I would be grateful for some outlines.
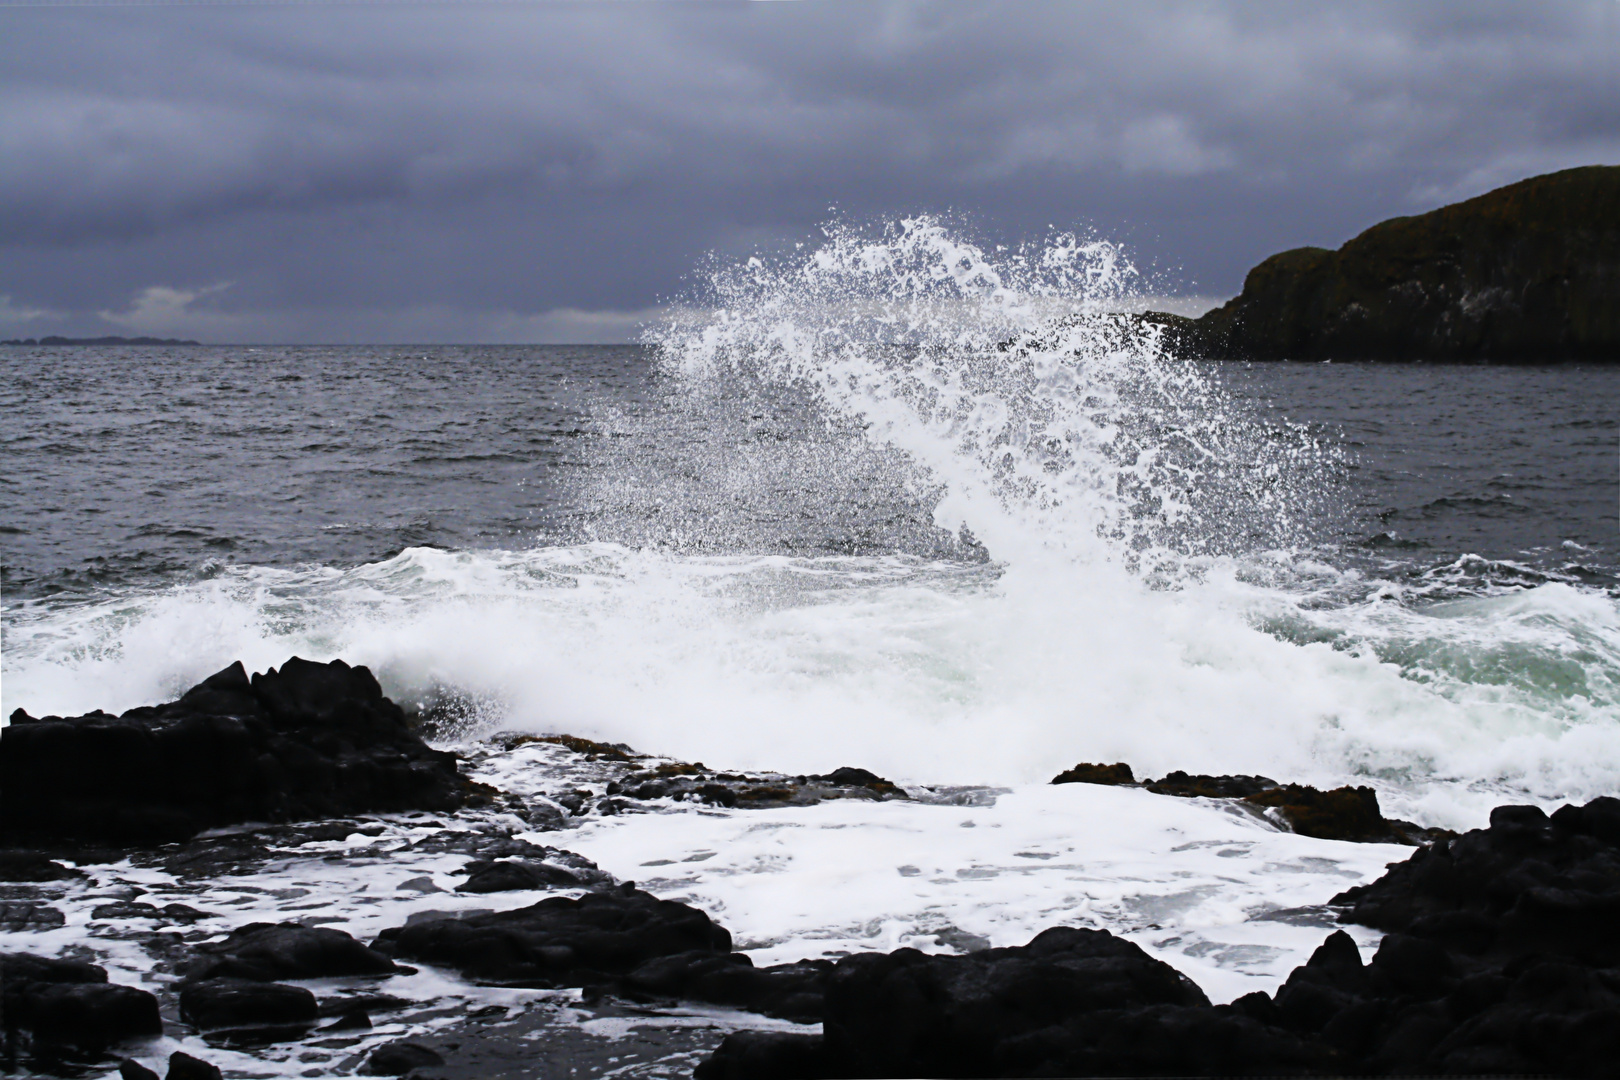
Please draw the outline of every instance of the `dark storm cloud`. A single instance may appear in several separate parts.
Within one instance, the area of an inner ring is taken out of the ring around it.
[[[641,309],[680,289],[680,277],[706,249],[740,251],[805,233],[835,204],[855,216],[956,208],[994,239],[1089,223],[1128,242],[1183,292],[1231,293],[1251,262],[1285,245],[1339,242],[1369,223],[1569,164],[1620,160],[1617,6],[1594,2],[1544,5],[1050,4],[637,3],[322,7],[13,8],[0,10],[0,290],[0,334],[114,326],[239,338],[404,339],[617,336],[629,323],[599,313]]]

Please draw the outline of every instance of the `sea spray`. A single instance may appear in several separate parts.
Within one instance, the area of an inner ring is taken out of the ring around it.
[[[714,268],[703,291],[647,335],[669,372],[696,383],[762,378],[809,389],[833,416],[860,427],[871,441],[900,449],[940,487],[934,519],[947,532],[966,526],[1004,563],[1059,550],[1070,560],[1119,562],[1172,581],[1187,568],[1182,557],[1300,545],[1327,504],[1340,456],[1296,427],[1260,425],[1233,405],[1207,370],[1172,354],[1161,327],[1121,311],[1135,283],[1135,270],[1117,245],[1065,235],[1011,252],[990,252],[959,239],[937,220],[919,217],[868,232],[843,224],[829,225],[826,244],[812,252]]]
[[[160,702],[235,659],[259,670],[295,654],[372,665],[392,696],[433,708],[458,703],[473,726],[569,731],[720,766],[814,772],[858,764],[903,782],[1037,784],[1079,760],[1128,760],[1147,776],[1173,769],[1254,772],[1316,784],[1373,783],[1393,813],[1437,825],[1475,825],[1500,801],[1578,799],[1620,789],[1620,622],[1613,597],[1583,583],[1486,574],[1469,558],[1441,568],[1378,567],[1316,535],[1355,475],[1330,435],[1263,421],[1228,393],[1226,372],[1176,357],[1154,330],[1124,313],[1131,276],[1119,251],[1068,240],[1012,253],[971,246],[928,222],[876,231],[834,230],[823,250],[715,269],[714,284],[657,332],[661,368],[642,391],[593,398],[589,415],[557,416],[581,531],[451,550],[410,543],[385,558],[214,562],[203,572],[131,579],[108,574],[76,592],[6,599],[3,702],[41,715]],[[453,460],[429,439],[426,466],[482,484],[502,463],[462,446]]]

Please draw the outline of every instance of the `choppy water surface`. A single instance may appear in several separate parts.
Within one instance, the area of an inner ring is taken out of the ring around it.
[[[1436,824],[1471,825],[1504,796],[1554,801],[1620,790],[1620,560],[1616,539],[1620,380],[1604,369],[1187,364],[1122,320],[1095,314],[1056,327],[1029,302],[1066,287],[1110,295],[1111,250],[1094,244],[995,260],[943,233],[910,227],[880,238],[840,235],[804,262],[720,269],[702,301],[639,347],[16,349],[3,353],[4,706],[40,713],[124,708],[160,699],[238,657],[259,669],[295,653],[371,664],[395,696],[454,701],[477,724],[573,731],[719,764],[805,771],[856,763],[905,780],[972,783],[1036,783],[1077,760],[1129,760],[1141,771],[1250,771],[1297,780],[1375,782],[1396,811]]]
[[[1462,829],[1504,801],[1558,802],[1620,792],[1620,378],[1603,369],[1189,363],[1117,310],[1131,278],[1117,248],[1060,238],[1042,248],[988,254],[924,219],[870,232],[832,228],[822,250],[713,269],[705,284],[639,347],[0,349],[3,707],[47,715],[162,701],[237,658],[256,671],[296,655],[369,664],[394,698],[435,707],[474,775],[542,814],[381,815],[345,839],[279,853],[274,866],[202,883],[118,862],[60,890],[61,926],[1,933],[5,949],[93,954],[121,981],[157,980],[150,940],[168,900],[193,907],[192,935],[214,936],[252,919],[308,918],[367,938],[423,909],[533,903],[535,893],[455,894],[462,857],[412,846],[425,835],[514,835],[584,853],[613,875],[709,911],[760,964],[909,945],[937,952],[1022,943],[1051,924],[1110,928],[1192,976],[1217,1001],[1275,987],[1335,922],[1327,901],[1407,850],[1299,837],[1223,802],[1045,781],[1075,761],[1129,761],[1143,777],[1171,771],[1262,773],[1288,782],[1373,784],[1389,815]],[[555,992],[486,990],[433,970],[386,984],[407,1006],[364,1037],[227,1052],[178,1027],[139,1055],[153,1065],[179,1047],[247,1075],[309,1075],[311,1061],[351,1068],[376,1041],[436,1037],[492,1009],[520,1042],[570,1027],[617,1076],[683,1076],[729,1025],[779,1024],[732,1011],[598,1014]],[[497,729],[570,732],[729,770],[874,769],[908,789],[908,799],[744,811],[660,800],[601,811],[617,766],[531,741],[483,738]],[[656,1053],[620,1056],[620,1040],[651,1025],[665,1033]],[[115,917],[98,904],[138,894],[151,903]]]

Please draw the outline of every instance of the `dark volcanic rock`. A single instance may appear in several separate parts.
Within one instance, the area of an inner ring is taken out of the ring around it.
[[[15,901],[0,901],[0,930],[12,932],[47,929],[65,925],[65,915],[58,909],[36,901],[21,900]]]
[[[52,860],[44,853],[26,850],[0,850],[0,881],[15,883],[36,883],[85,877],[84,872],[67,867]]]
[[[1335,897],[1348,920],[1391,931],[1365,967],[1349,938],[1337,933],[1275,995],[1278,1011],[1293,1029],[1326,1042],[1359,1072],[1528,1073],[1590,1077],[1609,1076],[1620,1057],[1620,800],[1600,797],[1583,807],[1565,806],[1550,817],[1536,807],[1508,806],[1493,810],[1490,826],[1417,851],[1378,880]]]
[[[1326,791],[1303,785],[1287,784],[1244,796],[1245,803],[1259,807],[1276,808],[1294,832],[1315,838],[1361,842],[1414,843],[1399,826],[1383,817],[1374,791],[1368,787],[1343,787]]]
[[[433,750],[408,729],[402,710],[384,696],[368,669],[342,663],[320,664],[293,658],[280,668],[249,677],[238,662],[168,704],[131,710],[118,717],[99,712],[71,718],[33,718],[19,710],[0,734],[0,825],[10,842],[65,841],[145,844],[185,839],[204,829],[248,821],[279,821],[336,816],[363,811],[442,810],[461,806],[465,789],[452,754]]]
[[[577,899],[552,896],[526,908],[467,917],[426,920],[382,931],[373,948],[392,956],[457,968],[468,978],[491,983],[542,987],[604,985],[653,959],[688,952],[729,953],[730,933],[712,922],[704,912],[673,901],[662,901],[627,884],[617,889],[588,893]]]
[[[187,984],[180,991],[181,1018],[208,1034],[228,1032],[250,1041],[263,1042],[302,1037],[318,1020],[318,1005],[314,994],[302,987],[230,978],[216,978]]]
[[[1195,321],[1151,314],[1148,319],[1167,324],[1188,350],[1207,356],[1258,359],[1452,360],[1542,362],[1561,360],[1620,361],[1620,206],[1620,166],[1588,166],[1535,177],[1426,214],[1392,219],[1370,228],[1335,251],[1304,247],[1271,256],[1249,272],[1240,296]]]
[[[166,1080],[222,1080],[222,1072],[219,1067],[179,1051],[176,1051],[170,1055]]]
[[[1374,882],[1345,891],[1331,902],[1345,906],[1344,920],[1433,940],[1451,951],[1482,958],[1505,959],[1531,955],[1555,956],[1598,968],[1620,967],[1620,799],[1600,797],[1582,807],[1566,806],[1549,816],[1535,806],[1503,806],[1492,811],[1489,829],[1476,830],[1419,852]]]
[[[693,1072],[694,1080],[760,1080],[767,1077],[777,1080],[810,1080],[841,1075],[827,1056],[823,1036],[779,1032],[745,1031],[730,1033],[712,1055],[699,1064]]]
[[[1347,918],[1390,931],[1368,964],[1345,932],[1334,932],[1272,997],[1252,993],[1227,1006],[1209,1007],[1196,987],[1134,946],[1101,931],[1049,930],[1024,947],[933,958],[911,950],[846,957],[826,977],[823,1039],[735,1033],[698,1069],[699,1080],[748,1080],[781,1077],[1264,1075],[1543,1075],[1610,1077],[1620,1056],[1620,799],[1603,798],[1547,816],[1534,807],[1500,807],[1489,827],[1418,850],[1379,880],[1335,897]]]
[[[1180,797],[1243,798],[1276,787],[1276,781],[1262,776],[1238,775],[1211,776],[1202,774],[1190,775],[1183,771],[1177,770],[1156,781],[1150,781],[1144,785],[1149,792]]]
[[[359,1071],[365,1075],[388,1076],[401,1076],[415,1069],[443,1065],[445,1061],[440,1054],[431,1048],[407,1041],[401,1041],[382,1045],[373,1050]]]
[[[133,1059],[125,1058],[119,1064],[119,1075],[122,1080],[162,1080],[156,1072],[146,1067]]]
[[[480,893],[548,888],[578,888],[611,883],[610,876],[597,870],[562,866],[533,860],[503,859],[492,861],[476,861],[468,865],[469,878],[456,889],[461,892]]]
[[[104,968],[83,962],[43,958],[22,954],[0,954],[0,986],[4,986],[0,1009],[4,1013],[6,1028],[30,1031],[36,1043],[70,1046],[97,1051],[122,1040],[161,1034],[162,1028],[156,997],[138,988],[108,983]]]
[[[266,982],[277,980],[391,974],[399,970],[392,960],[345,933],[336,929],[309,927],[294,923],[273,924],[255,923],[238,928],[221,941],[198,946],[197,954],[185,971],[190,981],[224,978]]]
[[[746,955],[702,950],[653,959],[631,971],[621,982],[620,989],[630,994],[700,1001],[731,1006],[802,1023],[817,1023],[822,1019],[825,982],[834,964],[827,960],[809,960],[757,970]]]
[[[1347,786],[1328,791],[1297,784],[1279,785],[1268,777],[1244,775],[1192,775],[1180,770],[1141,785],[1152,793],[1170,796],[1241,799],[1253,808],[1274,810],[1279,823],[1302,835],[1334,840],[1420,844],[1452,835],[1442,830],[1428,830],[1407,822],[1384,819],[1372,788]],[[1132,768],[1123,762],[1110,765],[1081,763],[1053,778],[1051,784],[1084,783],[1107,785],[1135,784]]]
[[[1080,783],[1111,785],[1134,784],[1135,780],[1131,767],[1123,762],[1110,765],[1080,763],[1060,773],[1049,782],[1053,784]]]
[[[999,1054],[1009,1041],[1065,1021],[1079,1013],[1160,1006],[1207,1006],[1207,999],[1191,981],[1134,945],[1105,931],[1059,927],[1042,932],[1026,946],[986,950],[962,956],[931,956],[907,948],[888,954],[860,954],[840,960],[828,978],[823,1024],[827,1049],[848,1076],[998,1076]]]

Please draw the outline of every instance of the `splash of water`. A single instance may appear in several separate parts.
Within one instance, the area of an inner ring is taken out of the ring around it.
[[[743,377],[808,388],[835,417],[856,422],[873,441],[903,450],[942,489],[935,522],[953,533],[964,526],[1010,564],[1051,555],[1086,562],[1114,562],[1170,582],[1187,569],[1187,558],[1300,544],[1327,502],[1340,458],[1300,429],[1261,425],[1238,410],[1207,369],[1174,356],[1162,326],[1124,311],[1137,281],[1136,270],[1117,245],[1063,235],[1045,244],[994,252],[960,239],[938,221],[924,216],[866,232],[843,223],[826,227],[827,243],[810,253],[713,268],[706,292],[647,335],[668,370],[695,384]]]
[[[1141,771],[1255,772],[1315,784],[1374,782],[1396,814],[1450,827],[1480,824],[1488,807],[1511,798],[1575,799],[1620,790],[1620,605],[1600,594],[1559,582],[1437,606],[1409,583],[1363,580],[1330,551],[1305,551],[1313,522],[1332,509],[1336,455],[1296,430],[1259,423],[1233,404],[1213,370],[1175,358],[1161,332],[1124,312],[1134,278],[1118,248],[1069,240],[1011,253],[964,244],[937,222],[918,220],[869,233],[835,226],[820,251],[716,268],[706,292],[652,336],[690,408],[654,411],[655,438],[601,441],[608,461],[580,471],[620,518],[659,522],[660,528],[520,551],[409,551],[362,567],[227,567],[208,580],[7,608],[4,701],[37,713],[152,704],[238,657],[257,670],[296,654],[370,664],[390,694],[494,725],[572,732],[730,767],[822,772],[846,763],[925,783],[1039,783],[1078,760],[1128,760]],[[820,512],[872,517],[902,523],[851,545],[781,542],[795,518]],[[825,432],[801,409],[741,452],[738,440],[774,423],[765,388],[820,408]],[[965,527],[990,550],[988,565],[920,536]],[[613,463],[658,459],[627,488]]]

